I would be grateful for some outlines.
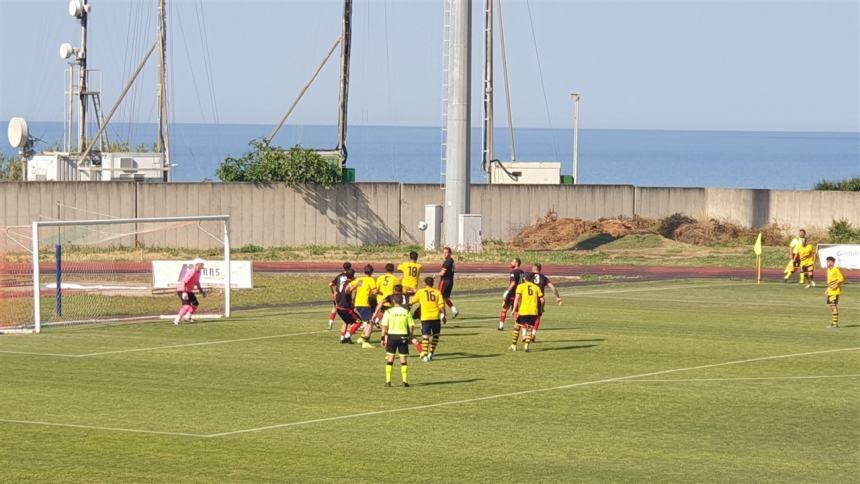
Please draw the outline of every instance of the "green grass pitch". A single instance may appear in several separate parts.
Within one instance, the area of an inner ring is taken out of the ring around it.
[[[860,468],[860,296],[849,286],[842,297],[842,329],[831,330],[822,290],[773,283],[760,285],[728,280],[608,282],[563,287],[564,306],[550,305],[532,353],[507,352],[511,332],[495,330],[503,281],[497,294],[454,294],[462,315],[445,326],[436,361],[425,363],[409,358],[411,388],[396,387],[383,388],[383,350],[337,344],[337,333],[326,331],[327,305],[237,311],[232,319],[174,327],[168,323],[53,328],[40,335],[0,335],[0,443],[0,482],[37,481],[222,482],[226,481],[361,482],[642,482],[857,482]],[[324,277],[311,282],[324,288]]]

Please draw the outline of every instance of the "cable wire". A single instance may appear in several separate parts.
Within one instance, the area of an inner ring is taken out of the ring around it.
[[[548,100],[546,92],[541,60],[537,43],[532,12],[529,0],[526,0],[526,4],[528,12],[529,22],[533,45],[537,61],[539,75],[541,83],[541,88],[544,100],[545,109],[550,130],[551,137],[553,144],[554,159],[559,159],[557,146],[555,140],[550,112],[548,105]]]

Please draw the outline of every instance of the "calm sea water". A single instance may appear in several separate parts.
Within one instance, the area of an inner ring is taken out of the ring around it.
[[[821,178],[840,179],[860,175],[860,133],[747,132],[700,131],[581,130],[579,174],[581,184],[630,184],[642,186],[680,186],[809,189]],[[357,181],[395,181],[415,183],[438,183],[441,179],[441,134],[439,128],[354,126],[348,132],[349,166],[355,167]],[[177,166],[173,174],[176,181],[215,180],[215,169],[226,156],[241,156],[251,138],[268,135],[272,127],[268,125],[175,124],[171,126],[172,157]],[[570,129],[518,129],[516,133],[518,161],[561,161],[565,175],[572,172],[572,133]],[[307,147],[330,148],[336,144],[336,128],[332,126],[285,126],[275,141],[282,146],[302,145]],[[156,127],[146,124],[117,124],[109,130],[110,138],[129,140],[133,146],[143,142],[152,144]],[[50,143],[58,143],[62,138],[62,123],[32,122],[30,133]],[[474,129],[472,135],[472,178],[475,183],[486,182],[480,168],[480,130]],[[496,132],[496,158],[510,160],[507,131],[499,128]],[[3,139],[1,151],[9,155],[15,153]],[[0,128],[5,134],[7,122],[1,122]]]

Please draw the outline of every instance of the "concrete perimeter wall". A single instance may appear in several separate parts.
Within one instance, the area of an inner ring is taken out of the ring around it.
[[[329,190],[318,187],[291,188],[282,184],[259,184],[183,183],[157,184],[62,182],[0,183],[0,228],[29,236],[28,225],[35,220],[229,214],[232,218],[232,246],[349,245],[420,244],[424,240],[416,225],[424,216],[425,204],[443,204],[444,193],[440,186],[390,183],[358,183],[339,186]],[[755,228],[774,221],[790,230],[802,227],[812,230],[825,230],[834,219],[844,219],[860,227],[860,192],[844,192],[642,187],[623,185],[516,186],[474,185],[471,190],[472,213],[483,213],[483,238],[509,240],[523,227],[552,211],[563,217],[590,219],[639,216],[658,219],[678,212],[700,219],[713,218]],[[212,248],[218,241],[195,227],[185,227],[140,234],[137,241],[149,246]],[[0,251],[18,247],[6,237],[0,237]],[[26,238],[15,237],[20,243],[28,244]],[[14,229],[3,228],[10,226],[25,226]],[[116,241],[128,243],[127,237]]]

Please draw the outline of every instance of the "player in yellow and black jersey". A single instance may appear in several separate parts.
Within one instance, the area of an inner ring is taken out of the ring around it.
[[[422,337],[422,345],[425,351],[420,354],[422,361],[427,362],[431,361],[437,349],[441,331],[441,325],[446,322],[444,297],[441,292],[433,287],[434,281],[433,277],[427,277],[424,279],[425,287],[417,290],[410,300],[411,305],[419,304],[418,310],[420,314]]]
[[[827,274],[827,287],[826,291],[827,303],[830,307],[831,311],[831,323],[830,328],[839,328],[839,317],[838,308],[839,298],[842,292],[842,285],[844,284],[845,278],[840,269],[835,264],[836,261],[834,257],[830,256],[826,258]]]
[[[816,253],[815,246],[810,243],[807,238],[802,238],[800,244],[797,248],[797,255],[799,259],[800,273],[800,284],[806,283],[805,287],[816,286],[813,275]]]
[[[405,294],[413,294],[417,291],[423,265],[417,262],[418,258],[418,253],[410,250],[408,262],[404,262],[398,265],[397,270],[403,274],[401,279]]]
[[[374,270],[371,264],[367,264],[364,269],[365,275],[350,282],[348,287],[354,294],[354,300],[355,310],[364,324],[368,324],[372,316],[372,311],[370,299],[376,290],[375,280],[372,275]],[[348,343],[352,343],[351,336],[359,329],[353,325],[343,334],[342,338]]]
[[[378,277],[375,282],[375,296],[371,302],[373,306],[373,315],[372,320],[367,320],[361,336],[358,341],[362,346],[362,348],[372,348],[369,342],[372,334],[374,325],[378,324],[382,317],[382,310],[391,306],[387,299],[394,293],[395,286],[400,282],[393,273],[394,267],[392,263],[388,263],[385,267],[386,273]]]
[[[531,340],[533,326],[540,314],[540,309],[544,303],[543,293],[540,287],[532,282],[534,278],[534,273],[527,273],[524,281],[516,287],[513,311],[516,322],[512,335],[510,350],[516,351],[521,328],[526,328],[526,334],[524,340],[524,350],[528,353]]]

